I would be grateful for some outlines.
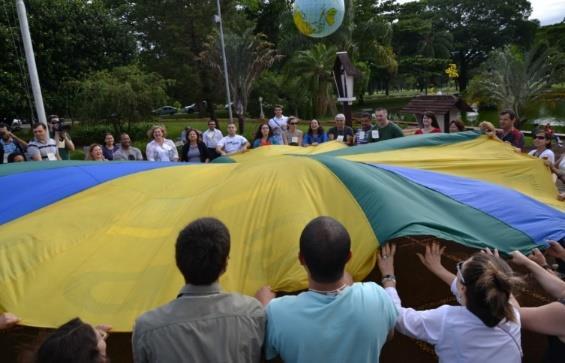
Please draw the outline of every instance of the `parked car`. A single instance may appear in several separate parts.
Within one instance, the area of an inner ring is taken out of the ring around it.
[[[190,105],[184,107],[183,110],[186,113],[190,113],[188,114],[194,113],[198,111],[198,105],[197,107],[196,103],[194,103]]]
[[[166,115],[172,115],[177,113],[178,111],[175,107],[169,106],[163,106],[159,108],[152,111],[153,114],[161,116]]]

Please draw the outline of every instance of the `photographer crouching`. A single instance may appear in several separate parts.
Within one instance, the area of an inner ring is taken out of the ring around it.
[[[70,126],[64,123],[64,119],[60,118],[56,115],[50,115],[48,119],[50,130],[57,145],[57,147],[61,160],[70,160],[70,152],[74,151],[75,149],[74,143],[73,143],[69,134]]]

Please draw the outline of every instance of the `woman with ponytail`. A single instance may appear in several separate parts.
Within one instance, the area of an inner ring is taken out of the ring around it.
[[[521,362],[522,358],[519,306],[512,294],[513,287],[522,280],[515,276],[508,264],[488,249],[458,263],[456,276],[441,265],[441,256],[444,250],[438,243],[427,245],[425,255],[417,254],[421,261],[428,269],[449,285],[460,306],[443,305],[435,309],[419,311],[409,308],[402,307],[400,298],[396,290],[396,279],[394,275],[394,262],[395,246],[388,244],[382,247],[378,264],[383,277],[383,286],[396,305],[399,315],[395,328],[402,334],[425,341],[434,346],[440,362],[473,362],[482,363],[493,362],[500,363]]]

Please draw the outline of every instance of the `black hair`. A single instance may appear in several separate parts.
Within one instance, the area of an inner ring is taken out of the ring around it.
[[[98,338],[92,326],[83,322],[78,318],[74,318],[60,327],[50,334],[40,346],[36,354],[36,363],[72,363],[76,362],[87,363],[94,363],[105,362],[106,358],[102,356],[98,349]]]
[[[268,123],[261,123],[258,128],[255,134],[254,140],[261,139],[262,139],[263,135],[261,130],[264,125],[266,125],[269,127],[269,131],[268,138],[272,137],[273,135],[272,129]]]
[[[334,282],[342,278],[345,266],[350,254],[350,237],[344,226],[336,220],[330,217],[321,216],[308,223],[304,229],[300,237],[300,252],[303,259],[313,280],[320,283],[329,283]]]
[[[457,120],[452,120],[450,123],[450,127],[452,123],[453,124],[454,124],[458,130],[459,131],[465,131],[465,127],[464,123],[460,120],[456,119]]]
[[[321,124],[317,119],[316,122],[317,120],[319,127],[318,125],[317,134],[319,135],[324,134],[324,130]],[[310,121],[309,126],[307,133],[308,135],[312,136],[313,134],[313,129],[311,127],[311,122],[315,120],[314,119]]]
[[[9,155],[7,161],[9,163],[14,163],[17,156],[22,156],[25,162],[26,161],[27,161],[25,154],[18,152],[14,152]]]
[[[517,118],[517,116],[515,112],[509,109],[505,109],[499,113],[500,116],[507,115],[509,116],[511,120],[515,121]]]
[[[209,285],[218,280],[222,272],[225,270],[230,249],[230,235],[228,229],[222,222],[217,219],[208,217],[195,220],[186,226],[179,234],[176,243],[176,262],[177,266],[183,275],[186,282],[195,285]]]
[[[424,117],[425,116],[431,119],[432,119],[431,126],[435,128],[440,128],[439,124],[435,115],[433,112],[428,111],[424,113]]]

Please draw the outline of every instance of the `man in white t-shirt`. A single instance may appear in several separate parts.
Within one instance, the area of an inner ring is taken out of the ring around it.
[[[211,118],[208,122],[208,128],[202,135],[203,141],[208,149],[211,161],[219,156],[216,150],[217,145],[219,141],[223,138],[223,134],[220,130],[216,128],[216,121]]]
[[[47,128],[43,123],[35,123],[32,127],[34,139],[28,143],[27,151],[30,159],[36,161],[52,161],[61,160],[58,151],[57,144],[54,139],[48,137]]]
[[[216,150],[218,154],[222,155],[231,155],[246,152],[250,145],[250,144],[246,138],[242,136],[237,134],[237,127],[234,123],[230,123],[227,127],[228,135],[224,137],[217,143]]]
[[[270,119],[268,123],[272,130],[273,134],[273,139],[278,140],[280,145],[284,145],[283,135],[287,130],[288,117],[283,115],[283,107],[280,105],[275,105],[274,110],[275,116]]]

